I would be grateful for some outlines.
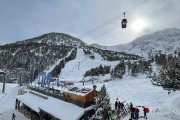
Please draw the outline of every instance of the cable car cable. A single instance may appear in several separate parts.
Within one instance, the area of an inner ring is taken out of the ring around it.
[[[103,27],[107,24],[108,24],[114,20],[120,17],[121,17],[124,12],[123,12],[121,13],[117,16],[111,18],[111,19],[104,22],[93,29],[83,34],[76,38],[82,39],[80,38],[82,38],[88,35],[89,34],[90,34],[95,31],[102,28]],[[138,7],[141,6],[147,2],[147,0],[144,0],[140,2],[135,6],[134,6],[127,10],[125,12],[127,12],[134,8],[134,7]]]
[[[114,26],[114,27],[106,31],[105,31],[101,34],[94,37],[90,40],[89,40],[85,43],[88,44],[88,42],[95,40],[100,37],[102,36],[111,30],[117,28],[117,26]],[[159,0],[161,1],[157,3],[155,7],[154,5],[149,8],[146,10],[145,11],[149,10],[160,5],[162,3],[164,4],[165,2],[161,2],[164,0]],[[140,13],[140,15],[147,13],[146,12],[145,13],[143,9],[143,12]],[[136,16],[132,17],[129,18],[136,18],[134,17],[139,16],[139,12]],[[119,23],[119,25],[120,25],[120,24]]]
[[[86,33],[83,35],[81,36],[86,36],[84,35],[88,33],[89,35],[89,32],[91,33],[90,34],[96,30],[92,29],[94,30],[90,31]],[[117,17],[112,17],[115,18],[119,18],[119,16],[115,16]],[[104,25],[103,26],[99,26],[101,27],[96,29],[98,29],[102,28]],[[142,2],[141,5],[138,6],[141,6],[144,4]],[[130,11],[131,10],[126,10],[126,12]],[[122,16],[124,12],[122,12],[121,15]],[[108,21],[109,23],[113,21]],[[88,40],[86,43],[89,42]],[[80,37],[83,38],[85,37]],[[147,2],[147,1],[146,0],[146,2]],[[144,3],[145,5],[145,2]],[[102,29],[101,30],[102,32]],[[99,36],[99,35],[98,34],[98,36]]]

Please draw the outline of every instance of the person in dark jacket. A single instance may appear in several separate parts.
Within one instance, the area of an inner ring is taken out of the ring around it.
[[[121,111],[125,110],[124,109],[124,103],[122,101],[120,104]]]
[[[115,110],[117,110],[118,102],[117,100],[115,103]]]
[[[15,119],[16,116],[14,112],[12,115],[12,120],[16,120]]]
[[[134,104],[130,103],[130,111],[132,111],[133,105]]]
[[[116,108],[120,111],[118,112],[121,112],[121,103],[122,102],[118,101],[118,105],[116,106],[119,108]]]
[[[143,106],[144,118],[147,119],[147,113],[145,112],[147,112],[145,107]]]
[[[135,119],[138,119],[139,117],[139,109],[137,107],[135,110]]]

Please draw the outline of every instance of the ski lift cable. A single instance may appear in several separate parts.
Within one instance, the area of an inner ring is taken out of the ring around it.
[[[105,27],[103,26],[100,27],[96,30],[98,31],[102,31],[104,29],[101,27]],[[110,21],[112,24],[112,20],[111,22],[110,20],[108,24],[110,24]],[[118,18],[116,15],[116,18],[120,19],[119,18],[119,15]],[[90,34],[93,32],[94,32],[93,30]],[[88,40],[86,43],[89,42]],[[123,15],[122,13],[121,16]],[[143,5],[143,4],[142,3],[142,5]],[[128,10],[127,9],[127,11],[128,11]],[[123,13],[124,13],[124,12],[123,11]],[[107,24],[106,23],[106,25],[107,25]],[[102,29],[101,30],[101,28],[102,28]],[[98,36],[99,36],[99,35],[98,34]],[[114,18],[115,18],[115,17],[114,17]]]
[[[95,40],[100,37],[112,30],[116,29],[118,25],[122,25],[119,23],[117,25],[105,31],[103,31],[103,33],[94,37],[90,40],[87,41],[86,44],[90,42],[91,41]],[[147,13],[147,10],[151,10],[153,8],[158,6],[162,3],[166,3],[165,2],[161,2],[164,0],[159,0],[161,1],[157,3],[156,6],[152,6],[149,8],[145,10],[143,10],[143,13],[142,11],[139,15],[139,13],[132,17],[129,18],[134,18],[138,16],[143,14]]]
[[[80,39],[87,35],[92,33],[96,31],[95,30],[101,29],[101,28],[110,23],[116,19],[122,16],[124,12],[122,12],[122,13],[114,17],[113,17],[110,19],[104,22],[93,29],[79,36],[78,38],[80,38]],[[139,3],[141,4],[137,4],[136,7],[140,6],[144,3]],[[124,11],[126,12],[130,11],[128,10]],[[143,0],[143,1],[144,1],[145,0]],[[132,8],[131,7],[131,9],[132,9]]]
[[[110,23],[116,19],[119,19],[120,16],[121,18],[124,12],[126,13],[133,9],[137,7],[139,7],[143,5],[147,2],[149,2],[147,0],[143,0],[143,1],[138,2],[136,5],[123,12],[116,16],[111,18],[111,19],[108,20],[99,25],[93,29],[92,29],[89,31],[83,34],[78,37],[77,38],[81,39],[88,35],[89,34],[93,33],[94,32],[99,29],[100,29],[106,25]]]
[[[100,37],[112,30],[116,29],[118,25],[122,25],[121,24],[117,24],[117,26],[115,26],[112,28],[105,31],[101,34],[96,36],[90,40],[85,43],[87,43],[91,41],[95,40]],[[152,6],[148,9],[146,10],[149,10],[155,6]],[[134,18],[138,16],[139,14],[133,17],[131,17],[129,18]],[[159,2],[159,4],[156,4],[156,8],[158,5],[160,5],[161,2]],[[146,12],[143,13],[144,15]],[[140,14],[142,15],[142,12]],[[162,1],[164,0],[160,0]]]
[[[118,27],[116,27],[116,26],[114,27],[109,29],[105,31],[101,34],[96,36],[90,40],[86,41],[86,43],[91,42],[89,41],[95,40],[95,39],[100,37],[111,30]],[[98,31],[103,31],[103,29],[102,29]],[[121,26],[119,25],[121,24],[117,25],[118,26]]]

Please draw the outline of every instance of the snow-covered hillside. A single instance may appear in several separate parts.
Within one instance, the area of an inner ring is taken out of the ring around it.
[[[152,85],[149,78],[146,78],[146,76],[142,75],[138,77],[131,77],[127,76],[120,80],[121,79],[116,79],[112,81],[104,83],[97,83],[96,82],[97,88],[97,90],[101,88],[103,84],[106,84],[105,85],[110,96],[111,100],[112,107],[114,107],[114,102],[115,102],[117,97],[118,97],[120,101],[125,101],[125,103],[128,103],[133,102],[134,106],[145,106],[150,108],[150,112],[148,115],[148,120],[179,120],[180,116],[180,100],[179,102],[180,96],[180,92],[178,91],[168,94],[167,91],[163,90],[162,87]],[[10,84],[6,84],[6,94],[4,94],[0,93],[0,107],[1,105],[0,113],[0,119],[5,120],[10,120],[13,112],[17,115],[16,119],[19,120],[28,120],[24,116],[14,109],[15,105],[15,96],[17,95],[18,89],[17,85]],[[89,83],[85,83],[85,87],[87,87],[92,88],[94,84],[93,85],[90,81]],[[129,114],[128,116],[122,119],[123,120],[129,120]],[[76,83],[77,86],[82,86],[82,83]],[[141,116],[143,113],[141,109],[140,114]],[[2,84],[0,84],[0,89],[2,86]],[[65,108],[61,108],[62,110]]]
[[[59,45],[72,46],[76,47],[77,46],[83,46],[86,44],[79,39],[67,34],[63,33],[49,33],[47,34],[41,35],[41,36],[30,39],[29,39],[23,41],[19,41],[15,43],[18,44],[24,44],[33,43],[31,42],[35,43],[39,43],[51,45]]]
[[[126,52],[132,54],[136,54],[142,56],[147,56],[149,51],[156,52],[162,51],[162,53],[173,53],[175,50],[180,49],[180,29],[172,28],[168,28],[170,29],[165,29],[161,31],[156,32],[151,34],[142,36],[137,38],[131,42],[127,44],[112,46],[104,46],[94,45],[92,46],[98,47],[102,49],[106,49],[116,51],[123,52],[121,51]]]
[[[148,120],[179,120],[180,118],[180,100],[179,102],[180,97],[180,93],[179,91],[170,93],[170,94],[161,87],[152,85],[149,78],[145,78],[147,77],[143,75],[142,76],[136,77],[126,77],[123,79],[116,79],[116,80],[104,83],[96,83],[98,89],[100,89],[101,88],[103,84],[106,84],[105,85],[110,96],[112,105],[113,107],[117,97],[121,101],[125,101],[125,103],[129,103],[131,102],[136,106],[145,106],[150,108],[150,112],[148,115]],[[91,88],[94,86],[90,82],[89,86],[86,82],[85,86]],[[124,120],[129,120],[130,116],[126,116],[128,117],[121,119]],[[139,115],[143,115],[143,111],[141,110]]]
[[[99,66],[102,65],[111,66],[112,68],[120,62],[118,61],[114,61],[112,62],[108,61],[104,61],[104,60],[99,54],[95,53],[94,52],[95,59],[93,59],[93,60],[89,58],[89,56],[84,53],[83,49],[78,49],[77,52],[76,59],[73,60],[67,63],[66,62],[65,68],[62,69],[59,79],[60,77],[60,80],[65,81],[81,81],[84,77],[84,75],[86,71]]]

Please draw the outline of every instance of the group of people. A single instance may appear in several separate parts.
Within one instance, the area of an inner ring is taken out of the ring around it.
[[[115,110],[116,112],[118,117],[120,117],[120,112],[121,114],[124,110],[124,103],[117,100],[116,99],[115,106]]]
[[[124,109],[124,105],[123,102],[117,101],[115,103],[115,110],[116,110],[119,111],[117,110],[122,111]]]
[[[139,113],[140,111],[138,107],[142,107],[143,109],[144,116],[143,116],[146,120],[147,118],[147,113],[149,113],[149,108],[147,108],[143,106],[141,106],[133,107],[133,105],[131,102],[130,105],[131,116],[129,120],[133,120],[133,119],[137,120],[139,117]]]

